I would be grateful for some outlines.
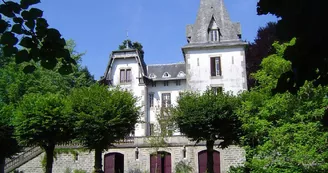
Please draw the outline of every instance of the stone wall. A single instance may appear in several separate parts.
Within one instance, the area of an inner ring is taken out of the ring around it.
[[[80,169],[87,171],[89,173],[91,173],[93,169],[94,157],[94,152],[78,152],[78,155],[74,156],[74,155],[69,153],[67,154],[63,153],[61,154],[57,154],[56,158],[54,160],[53,169],[53,173],[64,173],[67,168],[71,170]],[[17,170],[22,171],[25,173],[41,173],[45,172],[43,170],[42,161],[44,157],[45,153],[42,153],[42,154],[26,163],[17,169]]]
[[[71,170],[80,169],[85,170],[89,173],[91,173],[93,169],[94,159],[94,152],[79,151],[79,152],[76,158],[73,154],[58,154],[54,162],[53,169],[53,173],[64,173],[67,168]],[[155,150],[151,148],[138,148],[139,152],[139,159],[136,160],[135,153],[136,148],[122,148],[110,149],[102,154],[104,159],[105,154],[113,152],[124,154],[124,166],[125,164],[124,172],[128,173],[129,172],[138,169],[144,171],[149,172],[150,168],[150,154],[155,152]],[[183,158],[183,146],[160,148],[159,151],[165,151],[171,153],[172,163],[172,173],[174,173],[176,163],[182,160],[190,164],[193,168],[195,173],[198,172],[198,153],[207,148],[204,146],[186,146],[186,158]],[[230,147],[222,150],[217,148],[215,150],[219,151],[220,155],[221,173],[226,173],[229,169],[230,166],[236,166],[240,165],[245,161],[244,150],[238,147],[234,146],[230,146]],[[41,162],[45,154],[42,154],[28,162],[17,169],[17,170],[22,171],[25,173],[42,173],[43,171]]]

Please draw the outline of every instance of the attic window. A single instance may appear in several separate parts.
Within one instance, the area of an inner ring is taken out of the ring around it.
[[[167,78],[171,76],[168,72],[166,72],[163,74],[163,78]]]
[[[210,41],[214,42],[219,41],[219,30],[217,29],[212,29],[209,31],[209,35]]]
[[[152,74],[149,74],[149,78],[156,78],[157,77],[154,73],[150,73]]]
[[[208,30],[208,38],[210,42],[215,42],[220,41],[220,37],[221,35],[220,30],[216,22],[215,21],[214,17],[213,17],[210,23]]]
[[[180,71],[177,76],[178,77],[185,77],[187,75],[182,71]]]

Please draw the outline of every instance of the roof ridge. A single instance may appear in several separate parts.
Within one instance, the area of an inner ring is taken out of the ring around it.
[[[185,64],[185,62],[183,61],[181,62],[172,63],[162,64],[150,64],[146,66],[157,66],[170,65],[181,64]]]

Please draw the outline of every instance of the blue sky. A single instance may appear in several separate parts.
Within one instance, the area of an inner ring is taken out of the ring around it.
[[[44,15],[51,27],[58,29],[65,39],[72,39],[77,43],[77,52],[87,52],[82,61],[83,65],[87,66],[90,72],[94,75],[97,80],[102,76],[104,72],[109,59],[109,54],[119,46],[126,37],[128,29],[129,39],[140,42],[144,47],[146,64],[170,63],[183,61],[181,47],[186,44],[185,30],[186,24],[192,24],[195,22],[200,0],[95,0],[91,1],[83,0],[44,0],[37,6],[44,11]],[[264,26],[269,21],[276,21],[276,18],[272,16],[256,16],[256,6],[257,0],[225,0],[225,5],[232,21],[241,23],[243,40],[253,41],[260,26]]]

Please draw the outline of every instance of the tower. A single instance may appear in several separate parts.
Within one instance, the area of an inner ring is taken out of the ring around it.
[[[201,0],[195,23],[187,26],[186,30],[187,42],[189,43],[182,48],[186,64],[187,80],[187,89],[203,91],[209,87],[216,91],[231,91],[235,93],[247,89],[247,85],[245,61],[245,46],[247,43],[241,40],[241,33],[240,24],[232,22],[222,0]]]

